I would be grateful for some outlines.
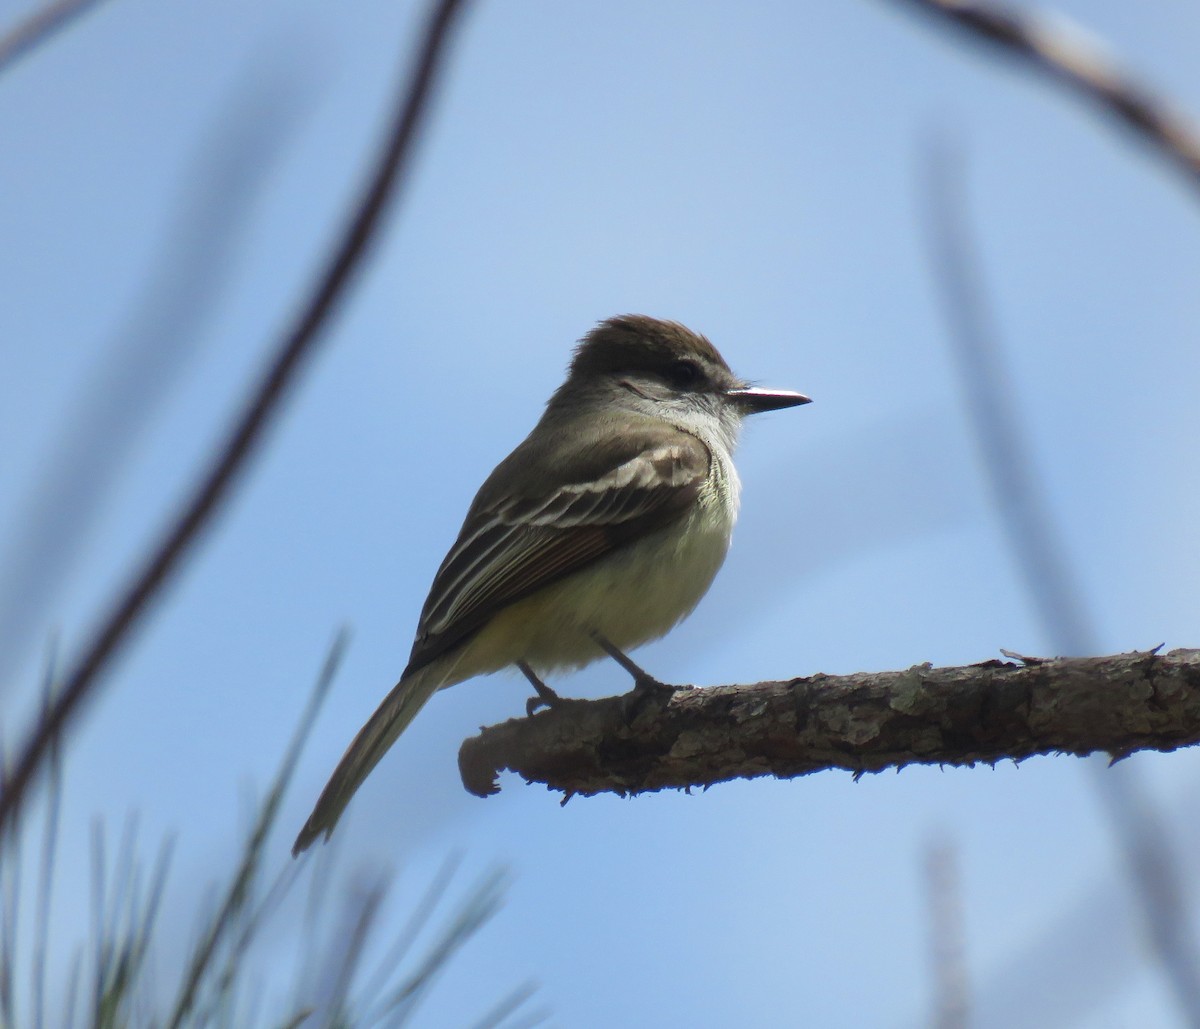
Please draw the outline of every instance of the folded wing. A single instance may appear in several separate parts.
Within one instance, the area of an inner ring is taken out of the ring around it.
[[[538,474],[539,454],[518,450],[509,461],[519,460],[523,475],[493,475],[480,491],[457,540],[438,571],[421,617],[406,677],[477,632],[501,609],[575,572],[628,543],[675,521],[690,510],[709,471],[710,454],[706,446],[688,433],[658,425],[641,434],[623,433],[590,448],[583,461],[566,463],[589,473],[579,479],[539,493],[535,484],[555,481],[553,474]],[[491,487],[494,480],[514,482],[517,488],[501,496]]]

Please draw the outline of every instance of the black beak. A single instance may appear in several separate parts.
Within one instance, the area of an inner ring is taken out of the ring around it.
[[[752,387],[745,387],[727,390],[725,396],[737,406],[744,415],[782,409],[811,403],[811,398],[799,393],[785,390],[774,390]]]

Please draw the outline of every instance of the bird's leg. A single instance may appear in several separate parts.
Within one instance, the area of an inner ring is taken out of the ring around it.
[[[627,671],[634,678],[635,690],[640,692],[658,689],[668,689],[673,690],[673,688],[657,680],[638,665],[618,647],[597,631],[592,631],[590,634],[594,642]]]
[[[618,647],[600,633],[593,630],[590,634],[594,642],[627,671],[634,678],[634,689],[621,699],[625,719],[627,723],[632,723],[650,698],[657,696],[667,699],[675,692],[675,687],[662,683],[646,672]]]
[[[526,662],[522,660],[517,662],[517,666],[533,687],[537,695],[529,698],[526,702],[527,716],[531,716],[541,707],[552,707],[561,700],[558,694],[543,682]]]

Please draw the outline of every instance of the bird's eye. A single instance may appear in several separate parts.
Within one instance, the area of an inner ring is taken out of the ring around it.
[[[684,359],[673,362],[668,368],[667,374],[672,384],[678,388],[687,388],[695,386],[702,379],[702,373],[698,364],[691,360]]]

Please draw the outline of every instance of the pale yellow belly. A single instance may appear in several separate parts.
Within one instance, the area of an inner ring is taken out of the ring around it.
[[[518,602],[496,615],[448,664],[444,686],[503,668],[523,659],[540,673],[582,666],[604,655],[591,639],[591,632],[598,632],[626,652],[665,633],[691,612],[707,591],[725,558],[735,510],[732,505],[716,504],[704,518],[696,511],[684,525],[665,528]]]

